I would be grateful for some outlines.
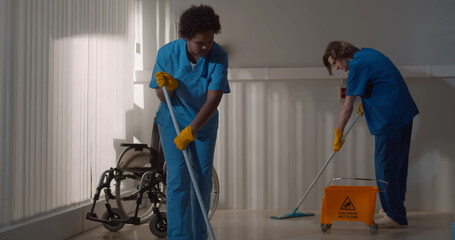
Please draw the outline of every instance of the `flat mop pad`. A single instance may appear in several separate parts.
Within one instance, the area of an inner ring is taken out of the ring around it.
[[[270,218],[275,219],[284,219],[300,217],[310,216],[314,216],[314,213],[305,213],[297,212],[297,209],[295,209],[292,213],[286,214],[283,216],[279,217],[275,216],[271,216]]]

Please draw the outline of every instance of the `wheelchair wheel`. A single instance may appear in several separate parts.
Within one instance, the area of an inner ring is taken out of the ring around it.
[[[166,212],[161,212],[162,219],[158,220],[158,216],[155,214],[153,215],[149,224],[149,228],[153,235],[154,235],[160,238],[163,238],[167,236],[167,217]]]
[[[122,229],[125,224],[126,223],[103,223],[103,226],[108,230],[112,232],[115,232],[121,229]],[[126,219],[123,213],[120,209],[116,208],[114,208],[110,209],[112,210],[114,217],[113,219]],[[102,219],[105,220],[109,220],[109,214],[107,211],[103,214]]]
[[[210,203],[210,208],[208,213],[208,217],[210,220],[213,216],[217,207],[219,200],[219,182],[218,175],[215,169],[216,168],[213,168],[212,173],[212,187]]]
[[[116,202],[118,207],[123,213],[127,218],[134,216],[136,208],[136,204],[137,198],[139,191],[141,178],[144,172],[139,172],[124,170],[122,174],[116,177],[115,182],[115,192]],[[135,151],[134,148],[131,148],[126,150],[120,157],[121,162],[129,163],[129,162],[133,163],[142,162],[146,163],[149,162],[150,154],[150,149],[145,149],[142,151]],[[153,204],[149,202],[146,191],[143,196],[142,202],[139,207],[138,216],[141,224],[149,222],[153,214]],[[144,167],[150,167],[150,165],[146,166]]]

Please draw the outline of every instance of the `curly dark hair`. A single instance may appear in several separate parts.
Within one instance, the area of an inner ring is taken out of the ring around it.
[[[180,17],[179,33],[182,38],[187,38],[191,39],[198,33],[212,30],[216,34],[221,33],[221,27],[219,19],[219,15],[217,15],[212,7],[205,5],[201,5],[199,6],[192,5],[189,9],[184,11]]]
[[[323,62],[328,71],[331,76],[332,74],[332,66],[329,62],[328,59],[330,56],[334,59],[353,58],[353,57],[355,53],[356,52],[361,50],[357,47],[348,42],[344,41],[333,41],[329,43],[323,56]]]

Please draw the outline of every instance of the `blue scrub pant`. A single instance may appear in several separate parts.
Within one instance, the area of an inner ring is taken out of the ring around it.
[[[207,239],[207,229],[197,197],[193,187],[186,163],[184,159],[182,151],[179,150],[174,143],[176,133],[174,128],[166,128],[159,126],[159,130],[166,162],[167,171],[166,202],[168,239],[173,240],[188,239],[200,240]],[[191,143],[187,146],[188,153],[207,212],[210,205],[210,196],[212,188],[212,177],[213,159],[217,133],[216,129],[209,137],[201,137],[197,136],[195,141]]]
[[[385,192],[380,192],[379,195],[382,207],[385,213],[396,222],[402,225],[407,225],[406,209],[404,205],[405,198],[408,167],[408,162],[410,145],[412,128],[412,121],[400,129],[399,129],[390,133],[378,136],[375,136],[375,170],[377,179],[388,182],[388,184]],[[385,184],[378,183],[379,190],[383,191],[385,187]]]

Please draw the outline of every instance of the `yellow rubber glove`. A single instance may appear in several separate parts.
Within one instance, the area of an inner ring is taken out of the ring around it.
[[[186,128],[182,130],[178,136],[174,139],[174,142],[179,150],[183,151],[189,143],[193,142],[195,139],[195,134],[193,135],[191,126],[187,126]]]
[[[362,116],[364,115],[362,104],[361,102],[358,107],[357,113],[361,114],[359,115]]]
[[[339,131],[338,127],[335,131],[335,139],[333,147],[333,151],[335,151],[336,152],[340,150],[345,141],[346,140],[341,141],[341,140],[343,137],[343,131]]]
[[[162,71],[155,73],[155,76],[159,87],[161,88],[164,86],[166,86],[168,90],[172,91],[176,89],[178,86],[178,82],[172,75]]]

